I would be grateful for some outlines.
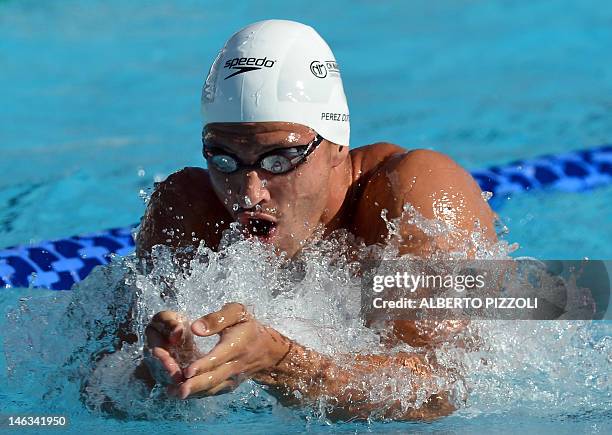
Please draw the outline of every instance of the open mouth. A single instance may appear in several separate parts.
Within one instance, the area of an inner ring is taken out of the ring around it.
[[[249,218],[244,224],[244,228],[247,234],[265,241],[269,240],[274,234],[276,230],[276,223],[266,219],[253,218]]]

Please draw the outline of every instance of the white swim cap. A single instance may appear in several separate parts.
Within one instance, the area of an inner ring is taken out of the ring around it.
[[[310,127],[326,139],[340,145],[349,145],[350,128],[349,113],[338,66],[330,47],[312,27],[297,22],[282,20],[266,20],[249,25],[232,36],[221,50],[212,65],[202,91],[202,112],[205,124],[216,122],[253,122],[278,121],[298,123]]]

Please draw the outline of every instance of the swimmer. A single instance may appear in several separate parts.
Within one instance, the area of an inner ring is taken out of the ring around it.
[[[155,244],[177,247],[197,246],[201,240],[211,248],[218,247],[222,234],[232,222],[239,222],[247,236],[256,238],[292,258],[321,226],[325,235],[344,228],[369,245],[385,242],[388,230],[380,211],[387,210],[389,219],[400,217],[407,202],[425,218],[446,222],[459,231],[442,236],[428,235],[410,223],[402,222],[400,254],[411,254],[426,258],[438,252],[450,252],[464,247],[466,235],[478,230],[484,240],[495,242],[494,216],[472,176],[447,156],[430,150],[407,150],[391,143],[381,142],[350,149],[350,118],[339,67],[329,46],[313,28],[292,21],[268,20],[250,25],[230,37],[214,62],[202,90],[202,108],[204,120],[202,153],[209,169],[191,167],[178,171],[159,184],[150,201],[137,238],[137,254],[145,258]],[[373,410],[385,408],[384,417],[396,419],[431,419],[451,413],[454,409],[446,393],[432,395],[421,408],[401,411],[399,403],[371,403],[363,378],[381,367],[400,366],[426,377],[431,369],[419,356],[402,353],[391,355],[354,355],[354,366],[349,370],[325,355],[305,347],[256,320],[238,300],[189,324],[172,312],[158,312],[146,330],[148,351],[162,364],[172,381],[168,393],[183,400],[229,392],[246,379],[252,379],[288,405],[312,402],[321,397],[334,398],[331,419],[367,419]],[[413,346],[428,346],[430,338],[419,334],[414,322],[397,320],[389,326],[392,336]],[[218,344],[207,354],[199,354],[192,337],[220,335]],[[192,354],[195,361],[183,369],[173,356],[177,350]],[[170,238],[165,229],[175,230]]]

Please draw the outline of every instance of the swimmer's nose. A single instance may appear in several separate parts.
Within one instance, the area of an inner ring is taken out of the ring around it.
[[[247,209],[254,207],[258,204],[268,201],[270,198],[269,190],[265,187],[266,183],[259,175],[256,171],[248,171],[246,173],[241,181],[241,187],[238,192],[238,196],[237,201],[240,207]]]

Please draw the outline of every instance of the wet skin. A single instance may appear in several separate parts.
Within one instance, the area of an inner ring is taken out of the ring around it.
[[[200,240],[215,248],[231,222],[240,221],[250,234],[293,257],[321,226],[325,235],[339,228],[345,228],[369,245],[386,241],[387,229],[380,212],[385,208],[389,219],[400,217],[404,204],[409,203],[424,217],[448,222],[454,229],[443,236],[429,237],[413,225],[403,222],[400,226],[401,235],[400,252],[426,257],[437,252],[466,251],[466,237],[476,229],[486,241],[495,242],[494,215],[471,176],[447,156],[428,150],[409,151],[390,143],[378,143],[350,150],[324,140],[302,165],[285,174],[273,175],[263,170],[242,170],[229,174],[213,169],[186,168],[172,175],[157,188],[150,201],[137,241],[138,255],[145,256],[156,243],[178,247],[198,245]],[[425,378],[431,370],[418,356],[402,353],[385,357],[378,355],[354,356],[355,364],[351,371],[341,368],[328,358],[292,341],[273,329],[258,322],[238,303],[232,303],[195,321],[190,326],[171,312],[158,313],[147,329],[147,343],[153,355],[159,359],[173,380],[168,393],[181,398],[199,397],[231,391],[244,379],[251,378],[264,385],[285,403],[293,403],[292,392],[299,389],[306,402],[326,394],[339,400],[331,416],[340,419],[365,418],[379,405],[365,400],[366,391],[351,387],[363,375],[388,365],[408,366]],[[300,124],[271,122],[244,124],[209,124],[202,133],[206,142],[237,156],[246,164],[253,164],[260,156],[273,149],[303,145],[310,142],[316,133]],[[395,404],[388,409],[386,416],[399,419],[429,419],[448,414],[454,409],[443,394],[437,394],[423,408],[400,412]],[[431,346],[436,339],[417,329],[414,321],[395,321],[389,326],[395,338],[414,346]],[[203,336],[218,334],[221,340],[209,354],[200,355],[193,343],[193,334]],[[269,235],[256,232],[251,226],[264,220],[274,228]],[[176,353],[192,353],[193,363],[182,369]],[[175,230],[170,237],[167,229]]]

